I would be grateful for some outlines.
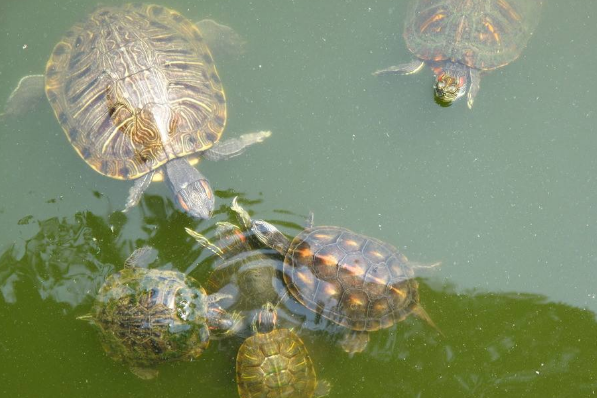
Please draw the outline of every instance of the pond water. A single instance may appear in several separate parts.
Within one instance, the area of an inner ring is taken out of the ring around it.
[[[169,0],[163,4],[196,21],[207,17],[232,27],[246,39],[245,52],[216,60],[230,106],[226,136],[271,129],[272,137],[239,157],[222,163],[204,161],[199,166],[217,192],[217,210],[212,220],[195,221],[175,208],[165,184],[152,184],[137,209],[121,213],[130,184],[101,176],[83,163],[67,141],[46,100],[21,117],[0,119],[0,392],[3,396],[186,397],[236,397],[235,359],[242,337],[214,341],[198,361],[161,365],[158,379],[143,382],[103,353],[96,330],[75,318],[88,312],[98,289],[136,247],[148,244],[158,249],[158,267],[184,271],[204,283],[210,273],[214,258],[184,232],[186,226],[214,237],[215,222],[234,219],[228,209],[234,195],[256,217],[270,221],[292,236],[312,210],[319,225],[338,225],[391,243],[413,260],[423,263],[442,262],[441,266],[419,274],[421,303],[442,333],[414,317],[375,334],[364,352],[350,357],[336,344],[338,328],[314,323],[310,314],[286,312],[311,353],[319,377],[332,383],[331,397],[586,397],[597,395],[597,177],[597,113],[593,96],[597,88],[591,67],[597,63],[597,1],[545,2],[536,32],[518,61],[484,76],[473,111],[462,100],[447,109],[434,103],[432,93],[433,76],[429,68],[416,75],[376,78],[371,72],[411,59],[401,35],[407,1],[212,1]],[[7,98],[21,76],[43,72],[49,53],[65,31],[94,8],[95,0],[5,2],[0,2],[0,98]]]

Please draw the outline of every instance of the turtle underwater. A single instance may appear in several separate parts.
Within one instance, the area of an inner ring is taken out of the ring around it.
[[[540,0],[418,0],[413,2],[407,15],[403,35],[408,48],[417,58],[411,62],[376,71],[373,75],[396,74],[408,75],[419,72],[426,63],[434,72],[436,80],[434,87],[435,97],[441,103],[448,105],[467,93],[467,105],[471,109],[480,87],[481,73],[502,67],[517,59],[525,47],[538,23],[542,4]]]
[[[271,224],[263,220],[251,220],[251,230],[261,242],[284,256],[283,277],[286,288],[295,299],[308,309],[347,329],[346,333],[340,344],[345,351],[352,354],[363,351],[369,340],[369,332],[387,328],[403,320],[411,314],[418,316],[439,331],[420,303],[417,282],[414,278],[414,270],[437,267],[440,263],[426,265],[411,262],[394,247],[377,239],[353,232],[345,228],[334,226],[314,226],[311,218],[308,227],[290,240]]]
[[[157,364],[176,360],[189,361],[198,358],[208,346],[211,334],[218,333],[225,335],[235,333],[240,323],[238,314],[228,314],[216,303],[225,296],[217,294],[208,295],[195,279],[177,271],[147,268],[153,256],[151,248],[147,246],[135,250],[126,261],[123,270],[108,277],[98,293],[90,313],[78,318],[89,322],[100,331],[102,345],[108,356],[127,365],[134,374],[143,379],[152,379],[158,375]]]
[[[254,335],[245,340],[238,351],[236,363],[236,379],[240,398],[266,398],[271,397],[304,398],[319,397],[327,395],[331,389],[328,381],[318,381],[312,361],[302,340],[292,330],[276,328],[277,320],[277,313],[275,307],[270,303],[266,303],[255,316],[252,324]]]
[[[216,254],[222,260],[210,275],[205,287],[209,293],[221,292],[231,296],[233,303],[229,308],[242,311],[249,311],[261,308],[266,302],[274,302],[277,298],[279,293],[275,286],[277,277],[276,270],[278,262],[261,251],[253,248],[250,239],[239,226],[226,222],[217,222],[216,227],[216,244],[211,243],[205,236],[185,227],[186,232],[194,238],[200,245]],[[246,229],[250,228],[250,218],[247,212],[239,207],[235,213],[240,224]]]
[[[42,87],[58,121],[74,149],[87,164],[102,175],[121,180],[134,180],[125,208],[129,209],[136,205],[154,177],[163,176],[181,209],[196,218],[210,218],[214,208],[214,195],[207,178],[189,163],[198,159],[223,160],[238,156],[250,145],[261,142],[271,134],[268,130],[246,134],[224,141],[219,141],[226,125],[227,113],[225,93],[210,50],[217,46],[237,46],[241,41],[232,29],[209,20],[193,24],[178,12],[158,5],[127,4],[115,7],[99,7],[82,21],[74,25],[55,46],[46,66],[45,75],[33,75],[24,77],[8,99],[4,113],[25,113],[24,107],[43,93]]]

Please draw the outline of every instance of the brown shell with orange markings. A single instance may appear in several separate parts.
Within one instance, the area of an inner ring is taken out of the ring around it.
[[[347,229],[331,226],[322,226],[306,229],[294,238],[285,258],[284,269],[284,279],[293,296],[308,308],[339,324],[358,331],[372,331],[388,327],[404,319],[419,306],[418,284],[414,278],[414,271],[408,264],[408,259],[392,246],[379,240],[355,233]]]
[[[134,179],[158,168],[170,160],[206,150],[220,139],[226,123],[226,103],[223,89],[211,55],[198,28],[177,12],[157,5],[129,4],[119,7],[100,7],[81,22],[74,25],[54,48],[46,67],[45,89],[47,97],[67,137],[79,155],[94,169],[100,173],[116,179]]]
[[[515,60],[521,53],[531,36],[538,22],[542,4],[542,0],[418,0],[412,5],[405,24],[404,36],[408,49],[422,60],[439,62],[449,60],[463,64],[469,67],[484,70],[494,69],[505,65]]]

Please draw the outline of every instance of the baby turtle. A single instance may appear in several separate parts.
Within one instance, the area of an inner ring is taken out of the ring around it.
[[[303,342],[295,333],[288,329],[276,329],[277,315],[276,308],[270,303],[266,303],[261,310],[254,318],[252,326],[255,334],[244,341],[238,352],[236,364],[236,377],[240,398],[268,398],[272,397],[301,398],[321,397],[327,395],[330,390],[330,385],[325,381],[317,381],[314,367],[311,359]]]
[[[351,330],[341,342],[343,349],[349,353],[362,352],[369,340],[368,332],[387,328],[413,314],[425,320],[434,327],[434,323],[419,303],[418,283],[414,278],[414,269],[436,267],[439,263],[428,265],[412,263],[394,247],[382,241],[356,233],[342,227],[330,226],[313,227],[311,219],[308,227],[291,240],[287,238],[271,224],[262,220],[253,220],[250,227],[258,239],[284,256],[283,279],[292,296],[309,309],[338,324]]]
[[[474,100],[480,88],[481,72],[503,67],[518,58],[531,36],[538,22],[542,0],[477,0],[473,1],[451,0],[419,0],[413,3],[406,21],[403,35],[408,49],[418,58],[408,63],[395,66],[375,72],[374,75],[393,73],[408,75],[418,72],[427,63],[436,75],[435,92],[436,98],[443,103],[450,104],[468,92],[467,107],[472,108]]]
[[[244,231],[250,229],[251,220],[249,215],[243,208],[233,206],[237,220],[243,228],[228,222],[216,222],[216,244],[211,243],[204,235],[185,227],[186,232],[190,235],[201,245],[221,258],[222,262],[214,270],[211,274],[206,285],[206,290],[210,293],[222,292],[231,295],[234,303],[234,308],[238,310],[248,310],[259,309],[267,302],[274,302],[278,295],[275,285],[277,262],[260,250],[254,249],[251,244],[251,237],[246,235]]]
[[[226,125],[227,112],[225,94],[206,39],[200,30],[208,32],[207,36],[221,43],[229,36],[234,44],[236,34],[229,28],[207,20],[195,25],[174,10],[155,5],[129,4],[115,7],[99,7],[84,20],[74,25],[56,45],[47,63],[45,74],[24,77],[11,95],[5,109],[6,113],[17,113],[37,96],[39,88],[45,87],[46,96],[67,138],[81,158],[96,171],[114,179],[136,181],[130,190],[125,210],[136,205],[154,177],[164,176],[177,204],[192,217],[210,218],[214,208],[214,195],[208,180],[191,163],[200,157],[215,160],[229,159],[240,154],[250,145],[261,142],[272,134],[268,131],[246,134],[236,139],[219,141]]]
[[[200,356],[208,345],[211,332],[230,333],[236,330],[239,320],[236,315],[229,315],[218,306],[217,302],[224,297],[220,295],[208,295],[196,280],[180,272],[146,268],[152,256],[152,250],[149,246],[135,250],[126,261],[123,270],[108,277],[97,296],[91,313],[78,318],[88,321],[100,330],[104,349],[110,357],[129,366],[133,373],[144,380],[156,377],[159,371],[154,368],[158,363],[176,360],[190,361]]]

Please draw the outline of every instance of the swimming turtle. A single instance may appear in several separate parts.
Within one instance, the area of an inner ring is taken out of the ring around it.
[[[236,200],[232,208],[236,211],[237,218],[243,229],[238,226],[228,222],[216,222],[216,241],[214,245],[205,236],[189,228],[185,228],[186,232],[199,242],[203,246],[219,256],[222,260],[210,275],[206,287],[209,293],[221,292],[231,295],[235,310],[248,310],[259,309],[267,302],[274,302],[279,294],[276,288],[276,270],[278,262],[274,260],[263,252],[252,247],[251,237],[246,235],[245,230],[250,228],[250,217],[244,209],[235,207]]]
[[[240,398],[267,398],[272,397],[303,398],[320,397],[328,394],[330,389],[329,383],[325,381],[317,381],[315,370],[311,359],[303,342],[295,333],[288,329],[276,329],[277,315],[276,308],[270,303],[266,303],[258,314],[254,317],[253,324],[254,335],[246,339],[241,346],[237,355],[236,366],[236,377]]]
[[[78,318],[88,321],[100,330],[103,347],[109,356],[128,365],[133,373],[144,380],[156,377],[158,373],[154,366],[160,363],[175,360],[189,361],[198,358],[208,345],[211,333],[229,334],[236,331],[240,321],[237,314],[229,315],[216,303],[225,296],[219,294],[208,295],[196,280],[180,272],[169,270],[150,269],[146,267],[151,261],[152,251],[151,247],[143,247],[134,251],[126,261],[123,270],[108,277],[100,289],[90,313]]]
[[[542,0],[416,0],[408,13],[403,34],[408,49],[418,58],[411,62],[376,71],[375,75],[395,73],[408,75],[419,71],[427,63],[436,75],[435,96],[439,101],[449,104],[461,97],[468,91],[467,100],[468,107],[472,108],[474,100],[479,90],[481,73],[504,66],[518,58],[531,36],[538,22],[542,4]]]
[[[178,206],[196,218],[209,218],[214,208],[214,194],[207,179],[189,163],[199,157],[214,160],[228,159],[238,155],[248,146],[262,141],[270,135],[269,131],[246,134],[234,139],[219,141],[225,126],[227,116],[225,94],[207,42],[200,30],[208,31],[207,37],[222,43],[229,37],[232,45],[239,42],[234,31],[209,19],[195,25],[175,11],[158,5],[128,4],[115,7],[99,7],[81,22],[74,25],[55,46],[46,67],[45,76],[34,75],[23,78],[8,100],[5,113],[15,113],[35,96],[39,87],[45,87],[46,96],[69,141],[80,156],[97,172],[116,179],[136,181],[130,190],[125,210],[136,205],[158,170],[165,178]]]
[[[292,296],[307,308],[350,330],[340,344],[346,352],[354,353],[363,351],[369,339],[368,332],[389,327],[413,314],[425,320],[433,327],[438,329],[419,302],[418,284],[414,277],[414,269],[435,267],[441,263],[426,265],[411,262],[394,247],[382,241],[335,226],[314,226],[311,218],[306,229],[290,240],[271,224],[262,220],[251,220],[251,230],[258,239],[284,256],[283,277],[286,287]]]

